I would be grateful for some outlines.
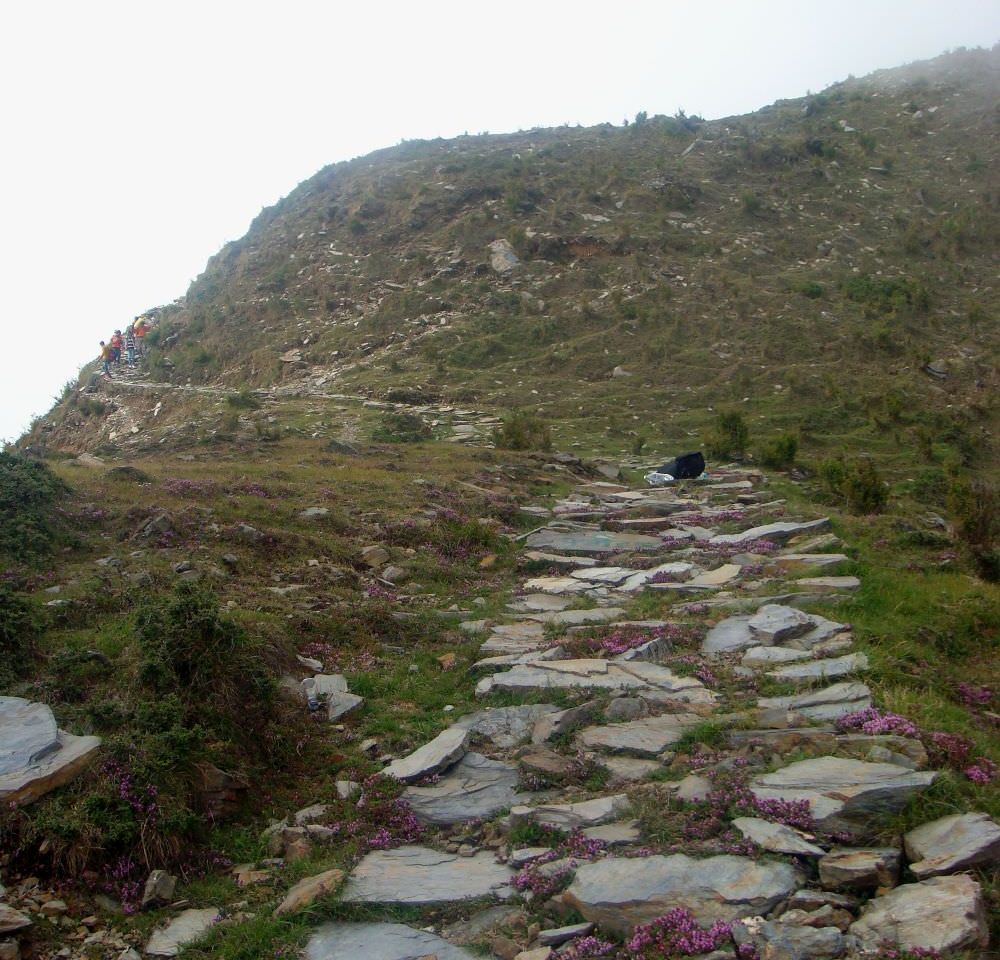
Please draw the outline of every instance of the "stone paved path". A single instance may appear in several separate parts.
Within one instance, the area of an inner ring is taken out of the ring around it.
[[[523,540],[526,569],[522,590],[502,620],[466,622],[462,629],[483,639],[474,682],[485,707],[386,770],[409,783],[406,795],[418,817],[447,831],[429,845],[369,853],[346,881],[344,898],[384,904],[449,903],[480,897],[480,934],[514,886],[534,893],[534,906],[555,892],[545,911],[555,929],[570,908],[587,921],[566,934],[511,923],[495,942],[495,955],[537,960],[571,949],[576,935],[624,934],[675,907],[687,909],[701,926],[725,920],[727,943],[753,946],[761,956],[812,958],[859,956],[881,938],[895,945],[980,950],[986,946],[985,908],[980,884],[962,870],[1000,864],[1000,828],[984,815],[944,818],[907,835],[906,846],[871,846],[873,817],[895,812],[936,780],[920,740],[888,731],[870,735],[835,722],[873,705],[864,675],[869,664],[835,606],[859,586],[856,578],[818,575],[846,560],[825,518],[790,518],[756,475],[733,470],[679,489],[634,489],[603,482],[585,484],[555,504],[527,510],[542,525]],[[387,923],[363,928],[385,957],[464,956],[461,940],[424,942],[433,935]],[[744,810],[714,848],[694,829],[726,789]],[[358,925],[327,924],[307,947],[310,960],[336,960],[359,935]],[[674,815],[676,836],[646,837],[640,815],[652,798]],[[668,620],[633,618],[635,601],[647,590],[672,599]],[[525,829],[539,824],[573,832],[571,842]],[[540,693],[569,698],[569,706],[534,704]],[[489,707],[497,691],[524,706]],[[706,611],[713,625],[700,633],[695,625]],[[500,817],[483,830],[466,821]]]

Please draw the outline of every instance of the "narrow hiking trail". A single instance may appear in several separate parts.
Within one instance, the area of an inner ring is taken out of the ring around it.
[[[713,957],[832,958],[871,955],[883,947],[983,951],[988,939],[983,889],[971,871],[1000,862],[1000,827],[982,813],[947,816],[907,830],[894,830],[892,817],[937,779],[928,751],[929,736],[905,718],[879,711],[863,678],[869,662],[836,607],[861,586],[855,577],[825,574],[847,559],[826,518],[788,520],[756,474],[724,470],[706,481],[653,491],[600,482],[582,483],[566,498],[525,508],[540,524],[520,540],[531,569],[501,620],[464,620],[460,629],[483,642],[469,683],[488,705],[456,722],[408,756],[392,759],[382,773],[402,783],[415,842],[372,849],[347,873],[331,869],[294,885],[275,912],[286,916],[336,892],[342,916],[366,918],[329,922],[314,931],[304,951],[309,960],[473,959],[484,946],[505,960],[702,955]],[[266,831],[272,856],[291,856],[301,842],[318,843],[338,828],[322,803],[301,810]],[[151,938],[146,953],[163,957],[212,928],[221,914],[215,908],[185,911]],[[317,675],[312,681],[336,719],[355,707],[343,677]],[[443,906],[449,921],[424,929],[391,920],[407,910]],[[642,617],[649,596],[673,597],[668,620]],[[369,799],[363,785],[342,781],[337,792],[361,808]],[[268,876],[266,863],[239,865],[244,876]]]

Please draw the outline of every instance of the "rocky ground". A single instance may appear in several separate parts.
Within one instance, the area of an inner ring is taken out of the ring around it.
[[[868,658],[854,646],[851,626],[836,619],[836,604],[860,586],[853,576],[826,575],[845,559],[824,518],[782,519],[759,474],[730,469],[677,489],[633,489],[611,482],[585,482],[563,499],[526,507],[540,525],[521,539],[526,575],[504,618],[463,620],[462,631],[483,641],[469,684],[491,705],[465,716],[408,756],[383,756],[383,775],[365,783],[338,781],[339,805],[315,804],[274,823],[266,833],[269,857],[233,868],[239,885],[253,888],[345,829],[344,811],[379,803],[378,780],[405,785],[377,825],[385,832],[351,868],[305,877],[266,909],[281,917],[336,901],[342,917],[315,928],[304,949],[309,960],[471,958],[483,947],[504,959],[697,956],[781,958],[984,956],[989,943],[983,875],[1000,864],[1000,826],[984,814],[963,811],[894,833],[893,818],[933,784],[946,754],[939,737],[877,707],[864,678]],[[18,935],[30,928],[49,927],[58,946],[37,956],[100,957],[172,956],[216,926],[245,924],[260,906],[237,902],[194,908],[173,900],[173,878],[156,871],[145,886],[146,903],[174,903],[173,919],[140,941],[110,928],[84,900],[68,902],[33,878],[20,878],[0,895],[0,959],[18,958]],[[5,796],[93,746],[58,732],[47,707],[4,697],[4,721],[29,732],[2,762]],[[338,724],[362,703],[342,676],[318,672],[301,682],[301,696]],[[670,619],[642,619],[644,596],[675,596]],[[431,928],[396,921],[402,910],[442,909]],[[965,757],[966,775],[989,774],[987,760]],[[378,742],[360,746],[378,757]]]

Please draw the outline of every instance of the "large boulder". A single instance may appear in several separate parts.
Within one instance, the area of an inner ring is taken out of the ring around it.
[[[906,949],[918,948],[943,952],[987,947],[989,940],[987,918],[980,884],[966,874],[943,877],[935,877],[919,883],[903,885],[869,902],[860,919],[851,925],[850,933],[857,937],[863,949],[873,952],[882,946],[888,944]]]
[[[1000,826],[984,813],[968,813],[948,816],[922,825],[907,833],[903,839],[912,873],[921,880],[973,868],[989,868],[1000,864]]]
[[[696,859],[681,854],[628,859],[607,858],[578,866],[573,883],[561,896],[562,902],[588,919],[611,931],[626,935],[636,924],[648,922],[676,907],[688,908],[702,924],[708,924],[716,920],[731,920],[766,913],[795,891],[802,881],[800,873],[790,864],[754,860],[746,857],[727,855]]]
[[[198,940],[209,932],[217,922],[221,915],[217,908],[205,908],[203,909],[187,909],[172,919],[165,928],[155,931],[145,946],[145,954],[158,957],[175,957],[180,953],[183,947]]]

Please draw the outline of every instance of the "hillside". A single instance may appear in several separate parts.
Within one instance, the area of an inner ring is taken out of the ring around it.
[[[997,135],[1000,50],[957,52],[725,120],[640,115],[632,123],[407,143],[322,170],[252,222],[175,303],[154,308],[146,358],[103,382],[89,369],[0,461],[0,960],[136,960],[142,954],[227,960],[286,958],[661,960],[665,957],[982,958],[1000,942],[1000,590],[1000,494],[997,489]],[[707,475],[652,489],[642,474],[678,453],[703,449]]]

